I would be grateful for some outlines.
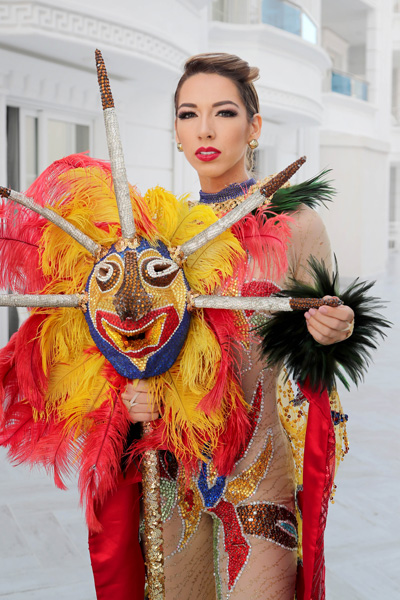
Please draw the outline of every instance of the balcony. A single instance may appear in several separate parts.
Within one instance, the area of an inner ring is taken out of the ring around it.
[[[299,6],[295,3],[289,0],[247,0],[241,1],[217,0],[213,5],[212,20],[230,23],[255,24],[266,24],[278,28],[295,35],[312,44],[317,44],[318,40],[318,30],[316,25],[309,15]]]
[[[331,73],[331,91],[344,95],[356,98],[364,101],[368,101],[368,82],[360,77],[334,69]]]

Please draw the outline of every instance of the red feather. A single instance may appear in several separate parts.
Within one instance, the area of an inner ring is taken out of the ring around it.
[[[18,384],[15,373],[15,365],[14,360],[15,354],[16,334],[14,334],[6,346],[0,350],[0,422],[2,422],[4,418],[4,412],[10,404],[12,404],[18,396]]]
[[[226,386],[229,375],[230,379],[235,377],[234,373],[240,373],[239,361],[241,354],[239,344],[245,340],[239,338],[241,337],[235,322],[235,314],[233,311],[212,309],[204,309],[204,316],[207,323],[217,339],[221,349],[221,359],[217,378],[212,389],[199,403],[198,409],[203,411],[208,415],[221,408],[221,401],[225,393]]]
[[[41,411],[44,409],[44,395],[46,391],[48,381],[42,367],[42,363],[40,347],[39,332],[42,324],[46,317],[46,314],[33,314],[22,325],[16,334],[15,349],[15,362],[16,376],[18,380],[19,392],[21,399],[27,399],[34,409]]]
[[[232,227],[232,232],[246,249],[253,259],[252,272],[247,274],[247,278],[251,280],[256,266],[261,273],[263,278],[272,279],[279,279],[285,274],[288,265],[287,260],[287,248],[291,233],[290,224],[293,220],[290,216],[282,214],[271,217],[271,211],[266,207],[262,206],[257,210],[255,215],[249,214],[242,219]]]
[[[218,445],[213,455],[213,462],[218,472],[222,475],[228,475],[233,471],[237,458],[245,447],[248,436],[249,429],[251,425],[247,408],[242,402],[242,391],[240,386],[237,387],[237,394],[231,412],[225,423],[225,427],[219,438]]]
[[[11,461],[15,464],[20,464],[24,462],[32,465],[34,461],[34,451],[36,446],[46,429],[46,423],[42,421],[34,422],[32,411],[32,407],[27,403],[19,402],[10,406],[4,412],[4,418],[0,428],[0,445],[8,447],[8,455]]]
[[[129,423],[126,409],[119,397],[126,384],[126,378],[119,376],[110,365],[108,379],[112,381],[113,387],[109,397],[100,408],[92,412],[88,416],[93,423],[82,444],[79,471],[79,485],[82,504],[86,505],[86,519],[90,530],[94,532],[98,531],[102,528],[96,517],[94,503],[103,502],[108,492],[114,489],[121,470],[121,459],[124,449],[124,444],[128,433]],[[113,372],[110,377],[111,368]]]
[[[42,230],[47,221],[32,211],[20,206],[17,213],[15,203],[2,201],[0,205],[0,288],[5,289],[9,288],[16,293],[34,293],[42,289],[46,281],[39,267],[39,241]]]
[[[110,167],[108,163],[104,161],[92,158],[85,154],[73,154],[52,163],[33,183],[26,192],[26,196],[34,198],[35,202],[42,206],[47,205],[51,206],[63,199],[60,193],[62,187],[68,190],[68,184],[59,180],[59,176],[72,169],[96,167],[101,169],[106,173],[110,173]],[[68,202],[68,193],[64,198],[64,202]]]
[[[163,418],[152,422],[152,431],[139,440],[135,440],[134,444],[127,450],[126,455],[128,465],[145,451],[155,449],[162,451],[168,450],[173,453],[179,463],[183,468],[188,479],[193,475],[197,474],[199,470],[199,459],[190,451],[189,436],[189,432],[182,426],[180,430],[180,445],[177,447],[168,440],[167,415],[163,415]],[[207,439],[199,437],[202,446],[206,447]],[[191,437],[193,436],[193,432],[191,432]]]

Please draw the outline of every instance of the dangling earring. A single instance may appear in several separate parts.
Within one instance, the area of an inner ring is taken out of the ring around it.
[[[181,143],[179,141],[177,144],[177,149],[179,152],[183,152],[183,147]]]
[[[252,139],[248,144],[251,149],[254,150],[259,146],[257,139]]]

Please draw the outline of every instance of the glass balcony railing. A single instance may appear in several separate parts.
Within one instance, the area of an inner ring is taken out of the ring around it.
[[[310,43],[317,44],[317,27],[307,14],[297,5],[287,0],[262,0],[261,18],[262,22],[274,26],[301,37]]]
[[[361,100],[368,101],[368,82],[359,77],[346,73],[335,70],[333,70],[331,74],[331,91],[348,96],[357,98]]]
[[[311,43],[316,44],[318,40],[318,30],[316,25],[306,12],[294,2],[290,0],[214,0],[213,4],[212,15],[213,20],[231,23],[249,23],[251,24],[262,23],[268,24],[281,29],[298,36]]]

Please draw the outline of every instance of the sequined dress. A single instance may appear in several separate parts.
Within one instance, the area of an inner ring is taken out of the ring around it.
[[[245,452],[237,459],[234,470],[229,477],[223,477],[216,473],[212,463],[203,463],[198,477],[186,488],[173,460],[164,459],[161,466],[161,486],[163,502],[164,523],[166,594],[167,600],[178,598],[185,600],[243,599],[262,600],[294,600],[296,580],[298,535],[296,513],[296,482],[292,443],[282,425],[282,399],[278,397],[286,394],[279,385],[278,369],[264,370],[259,357],[257,339],[253,337],[247,346],[242,348],[241,380],[245,399],[250,406],[251,427]],[[317,213],[304,207],[294,215],[288,249],[289,268],[286,277],[293,276],[308,281],[307,262],[310,254],[330,265],[331,250],[325,229]],[[201,193],[201,201],[211,205],[218,214],[229,209],[232,201],[239,201],[243,193],[256,182],[250,180],[241,184],[234,184],[219,194],[212,195]],[[240,291],[241,295],[268,295],[284,285],[285,277],[278,281],[267,281],[263,273],[253,271],[251,280],[247,280]],[[256,316],[248,313],[242,315],[250,329],[254,327]]]

